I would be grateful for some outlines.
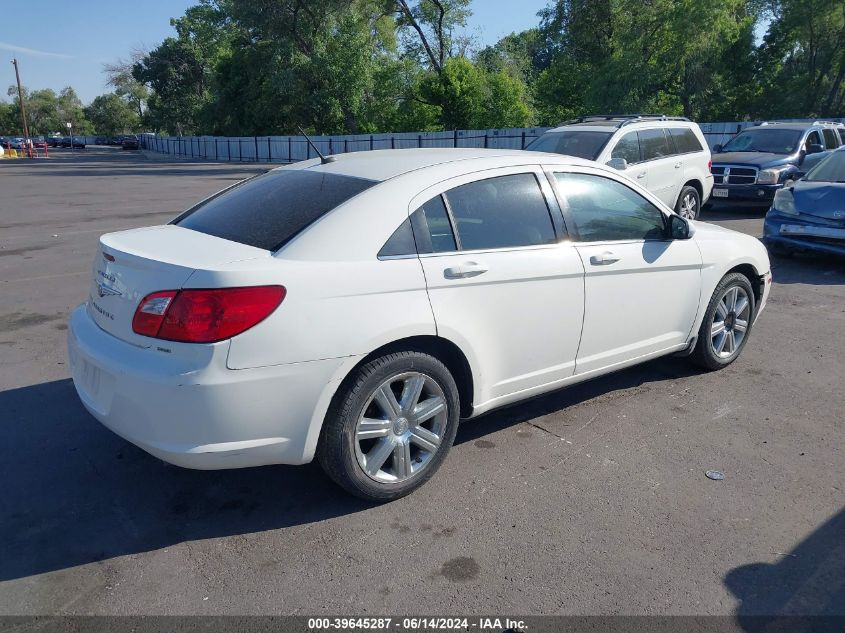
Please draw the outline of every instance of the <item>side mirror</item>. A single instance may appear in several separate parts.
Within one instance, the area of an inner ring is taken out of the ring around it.
[[[807,154],[814,154],[823,152],[824,150],[823,146],[819,144],[810,144],[807,149]]]
[[[691,226],[686,219],[678,215],[674,214],[670,216],[670,231],[671,239],[676,240],[685,240],[692,237],[693,231]]]
[[[723,145],[721,144],[716,144],[713,148],[713,153],[719,153],[722,151]]]
[[[620,171],[627,169],[628,165],[626,159],[622,158],[613,158],[607,161],[606,165]]]

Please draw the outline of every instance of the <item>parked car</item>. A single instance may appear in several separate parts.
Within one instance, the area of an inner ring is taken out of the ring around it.
[[[71,148],[71,142],[73,148],[77,148],[84,149],[86,146],[83,138],[76,136],[67,136],[62,138],[61,147]]]
[[[842,124],[830,122],[816,121],[805,123],[767,122],[745,129],[723,146],[718,145],[714,148],[713,163],[714,186],[711,204],[717,206],[766,208],[771,206],[776,192],[783,187],[785,182],[798,178],[823,157],[825,152],[838,148],[842,143]]]
[[[569,121],[544,133],[525,148],[530,151],[543,151],[569,155],[591,160],[614,167],[653,193],[683,217],[695,220],[699,215],[702,204],[709,198],[713,180],[710,171],[710,151],[699,126],[685,118],[660,115],[592,115]]]
[[[777,191],[771,208],[767,213],[764,224],[764,240],[776,253],[787,254],[793,250],[817,251],[845,256],[845,146],[831,153],[799,180]]]
[[[12,149],[19,150],[23,150],[25,147],[25,139],[22,137],[15,137],[10,139],[9,140],[9,144]]]
[[[110,138],[108,144],[114,146],[121,146],[123,141],[124,136],[122,135],[118,135]]]
[[[445,459],[460,419],[667,354],[689,354],[701,366],[714,370],[730,365],[740,354],[769,294],[771,275],[766,247],[753,237],[679,217],[657,197],[612,168],[568,156],[480,149],[377,150],[299,162],[242,182],[194,206],[166,225],[102,235],[94,258],[89,300],[71,313],[68,332],[69,359],[75,388],[88,411],[106,426],[156,457],[187,468],[212,469],[309,462],[316,457],[332,478],[355,495],[382,502],[405,495],[429,479]]]
[[[139,149],[139,138],[135,135],[127,135],[123,137],[121,148],[125,150],[127,149],[131,149],[135,150]]]
[[[50,147],[58,147],[62,145],[63,137],[59,135],[57,136],[51,136],[47,138],[47,142]]]

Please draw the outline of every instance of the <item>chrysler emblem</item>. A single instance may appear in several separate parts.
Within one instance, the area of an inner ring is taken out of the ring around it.
[[[99,297],[112,296],[120,296],[121,292],[113,288],[102,283],[97,282],[97,290]]]

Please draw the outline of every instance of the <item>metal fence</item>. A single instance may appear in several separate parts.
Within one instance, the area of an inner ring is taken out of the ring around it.
[[[188,136],[179,137],[144,134],[139,137],[144,149],[176,157],[229,162],[252,162],[289,163],[316,157],[315,153],[303,136],[262,136],[240,137]],[[361,135],[316,136],[311,139],[317,148],[325,155],[382,149],[426,148],[471,148],[522,149],[550,127],[478,130],[461,130],[438,132],[393,133]],[[754,121],[738,122],[715,122],[699,124],[710,148],[723,144],[745,128],[755,125]]]
[[[148,150],[178,157],[196,158],[227,162],[264,162],[287,163],[313,158],[317,155],[303,136],[215,137],[211,136],[169,137],[154,135],[141,135],[141,146]],[[549,128],[519,128],[514,129],[480,130],[460,130],[444,132],[424,132],[310,137],[315,145],[324,155],[383,149],[476,147],[480,148],[521,149]]]

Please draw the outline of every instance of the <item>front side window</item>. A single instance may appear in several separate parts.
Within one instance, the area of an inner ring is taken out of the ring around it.
[[[584,242],[631,240],[661,240],[665,238],[665,215],[654,205],[624,184],[608,178],[588,174],[568,173],[556,173],[555,177],[569,213],[568,221],[572,221],[578,234],[578,240]]]
[[[377,184],[373,180],[302,170],[275,170],[245,181],[198,205],[175,219],[172,223],[181,227],[266,250],[277,250],[318,219],[354,196]]]
[[[674,142],[677,153],[681,154],[697,152],[704,150],[698,138],[691,128],[670,128],[667,130]]]
[[[645,161],[657,159],[669,156],[674,153],[664,132],[663,129],[650,129],[637,132],[640,143],[642,158]]]
[[[822,141],[818,131],[814,130],[808,134],[807,138],[803,147],[808,151],[811,145],[822,145]]]
[[[459,247],[463,250],[473,250],[539,245],[556,242],[556,237],[548,206],[535,175],[526,173],[490,178],[455,187],[445,194],[458,235]]]
[[[632,164],[640,162],[641,158],[640,151],[640,144],[637,132],[631,132],[624,135],[617,143],[612,151],[611,158],[620,158],[626,160],[627,163]]]

